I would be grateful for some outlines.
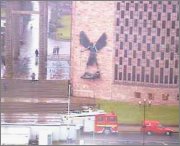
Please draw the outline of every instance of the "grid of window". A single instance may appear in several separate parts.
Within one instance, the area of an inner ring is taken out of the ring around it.
[[[115,56],[119,62],[119,63],[115,65],[115,81],[120,81],[134,83],[131,81],[142,83],[146,83],[167,84],[169,85],[174,84],[178,84],[178,66],[179,32],[179,15],[178,2],[162,1],[156,2],[134,1],[118,1],[116,9],[117,9],[116,24],[116,33],[115,37],[116,43]]]

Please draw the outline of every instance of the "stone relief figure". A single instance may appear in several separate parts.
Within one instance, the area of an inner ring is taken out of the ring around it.
[[[89,55],[88,60],[86,65],[86,69],[85,73],[81,76],[81,78],[86,79],[95,79],[100,78],[100,74],[99,67],[97,60],[97,54],[102,48],[106,46],[106,41],[107,37],[105,33],[102,34],[95,44],[94,44],[91,42],[89,40],[87,36],[84,31],[81,31],[80,34],[80,44],[85,48],[87,49],[80,52],[89,51]],[[88,69],[90,67],[91,67],[94,66],[96,67],[96,71],[93,73],[89,72]]]

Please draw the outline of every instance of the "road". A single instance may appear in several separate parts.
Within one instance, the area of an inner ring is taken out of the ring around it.
[[[96,135],[98,134],[92,135],[94,134],[87,134],[80,137],[81,140],[84,140],[84,144],[88,145],[143,145],[144,142],[144,145],[178,145],[180,144],[179,137],[179,133],[175,133],[171,136],[157,135],[148,136],[146,135],[143,141],[143,134],[139,132],[120,132],[119,134],[115,135],[107,136],[100,134]]]

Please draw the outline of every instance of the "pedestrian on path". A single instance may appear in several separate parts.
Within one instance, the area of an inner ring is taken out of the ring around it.
[[[35,80],[35,78],[36,74],[34,73],[32,73],[31,76],[32,82],[36,81]]]
[[[39,53],[37,49],[36,48],[35,53],[36,57],[40,56],[39,55]]]
[[[53,50],[53,54],[56,54],[56,47],[54,47]]]
[[[56,47],[57,54],[59,54],[59,50],[60,50],[59,46]]]

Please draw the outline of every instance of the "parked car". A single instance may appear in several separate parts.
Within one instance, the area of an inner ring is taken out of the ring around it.
[[[168,127],[166,127],[162,126],[160,122],[158,121],[151,120],[151,121],[149,120],[147,120],[143,122],[141,129],[141,131],[146,133],[147,135],[158,134],[163,134],[168,136],[173,135],[171,134],[175,131],[174,130]]]

